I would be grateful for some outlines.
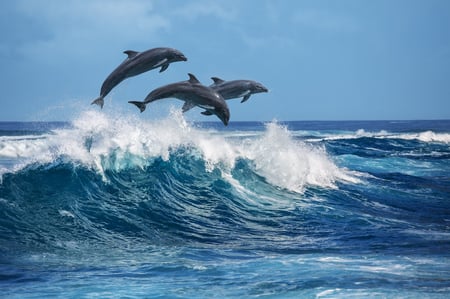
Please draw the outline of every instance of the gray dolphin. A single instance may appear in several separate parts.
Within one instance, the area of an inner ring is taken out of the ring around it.
[[[230,99],[236,98],[243,97],[241,103],[242,103],[248,100],[252,94],[264,92],[268,92],[268,89],[258,82],[250,80],[238,80],[226,81],[221,79],[217,77],[210,78],[215,82],[209,86],[222,95],[225,100]]]
[[[129,50],[123,52],[128,55],[128,56],[104,81],[101,87],[100,96],[91,103],[99,105],[102,108],[104,104],[104,97],[117,85],[124,80],[130,77],[135,76],[156,68],[161,67],[160,72],[162,72],[167,69],[170,63],[181,61],[187,61],[187,58],[178,50],[170,48],[154,48],[149,50],[140,52]]]
[[[129,103],[136,105],[142,113],[146,109],[146,105],[157,100],[168,98],[176,98],[185,101],[185,102],[182,108],[183,113],[196,106],[197,106],[206,110],[201,113],[204,115],[215,115],[223,122],[225,126],[227,125],[230,117],[230,113],[227,104],[221,95],[212,89],[200,83],[198,79],[192,74],[189,73],[189,80],[170,84],[157,88],[150,92],[142,102],[136,101],[129,101]]]

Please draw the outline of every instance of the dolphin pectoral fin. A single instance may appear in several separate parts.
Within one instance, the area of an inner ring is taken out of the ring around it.
[[[210,116],[214,114],[211,112],[212,111],[206,110],[200,113],[203,115]]]
[[[168,62],[168,60],[169,59],[165,58],[159,61],[155,64],[154,65],[153,67],[156,68],[160,66],[162,66]]]
[[[188,72],[189,79],[189,83],[194,84],[200,84],[200,82],[193,74],[189,73]]]
[[[251,95],[252,94],[249,94],[245,95],[241,101],[241,103],[243,103],[249,99]]]
[[[103,108],[104,102],[104,98],[101,96],[99,97],[92,102],[91,105],[95,104],[101,106],[99,107]]]
[[[167,63],[165,64],[163,64],[159,72],[161,73],[162,72],[166,70],[169,66],[169,64]]]
[[[138,107],[141,113],[144,111],[145,111],[146,107],[146,104],[144,102],[134,101],[128,101],[128,103],[133,104]]]
[[[131,50],[127,50],[123,52],[123,53],[127,54],[129,59],[135,57],[138,53],[139,55],[139,52]]]
[[[195,108],[195,104],[191,101],[186,101],[182,108],[182,112],[184,113],[189,110],[193,108],[194,106]]]

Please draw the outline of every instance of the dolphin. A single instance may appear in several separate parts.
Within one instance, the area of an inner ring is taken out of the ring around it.
[[[264,92],[268,92],[268,89],[258,82],[250,80],[238,80],[226,81],[221,79],[217,77],[213,77],[211,78],[214,82],[210,87],[219,93],[226,100],[236,98],[243,97],[241,103],[242,103],[248,100],[252,94]]]
[[[91,103],[99,105],[102,108],[104,104],[104,97],[117,85],[124,80],[130,77],[135,76],[156,68],[161,67],[160,72],[166,71],[170,63],[181,61],[187,61],[187,58],[178,50],[171,48],[154,48],[152,49],[141,52],[130,50],[124,51],[128,56],[104,81],[101,87],[100,96]]]
[[[227,104],[221,95],[212,89],[206,86],[201,84],[197,78],[193,74],[189,73],[189,80],[179,82],[170,84],[157,88],[150,92],[142,102],[136,101],[129,101],[129,103],[136,105],[142,113],[146,109],[146,105],[157,100],[168,98],[176,98],[184,101],[185,102],[182,108],[183,113],[196,106],[206,110],[201,113],[204,115],[215,115],[222,121],[225,126],[228,125],[230,114]]]

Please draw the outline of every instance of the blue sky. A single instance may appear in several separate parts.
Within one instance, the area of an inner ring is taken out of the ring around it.
[[[161,46],[176,47],[188,57],[188,62],[173,63],[163,74],[154,70],[122,82],[106,98],[104,113],[140,113],[127,100],[141,100],[153,89],[162,85],[187,79],[187,72],[193,72],[203,84],[210,85],[212,75],[226,79],[251,79],[261,82],[270,89],[270,93],[253,95],[244,105],[238,100],[230,100],[231,121],[256,120],[358,120],[391,119],[450,119],[450,1],[444,0],[329,0],[291,1],[249,0],[199,1],[149,0],[18,0],[0,2],[0,83],[0,121],[21,120],[69,120],[85,109],[95,109],[89,105],[98,95],[102,83],[107,76],[126,57],[122,52],[129,49],[140,51]],[[165,115],[170,107],[181,107],[182,103],[176,99],[152,103],[140,117],[151,119]],[[193,120],[211,120],[194,109],[186,117]]]

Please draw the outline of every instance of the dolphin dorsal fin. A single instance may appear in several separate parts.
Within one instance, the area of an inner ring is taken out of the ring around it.
[[[132,58],[138,54],[139,52],[131,50],[127,50],[122,53],[124,53],[128,55],[128,58]]]
[[[214,82],[214,84],[219,84],[224,82],[226,81],[217,77],[211,77],[211,78]]]
[[[193,74],[189,73],[188,72],[189,78],[189,82],[192,84],[200,84],[200,82]]]

